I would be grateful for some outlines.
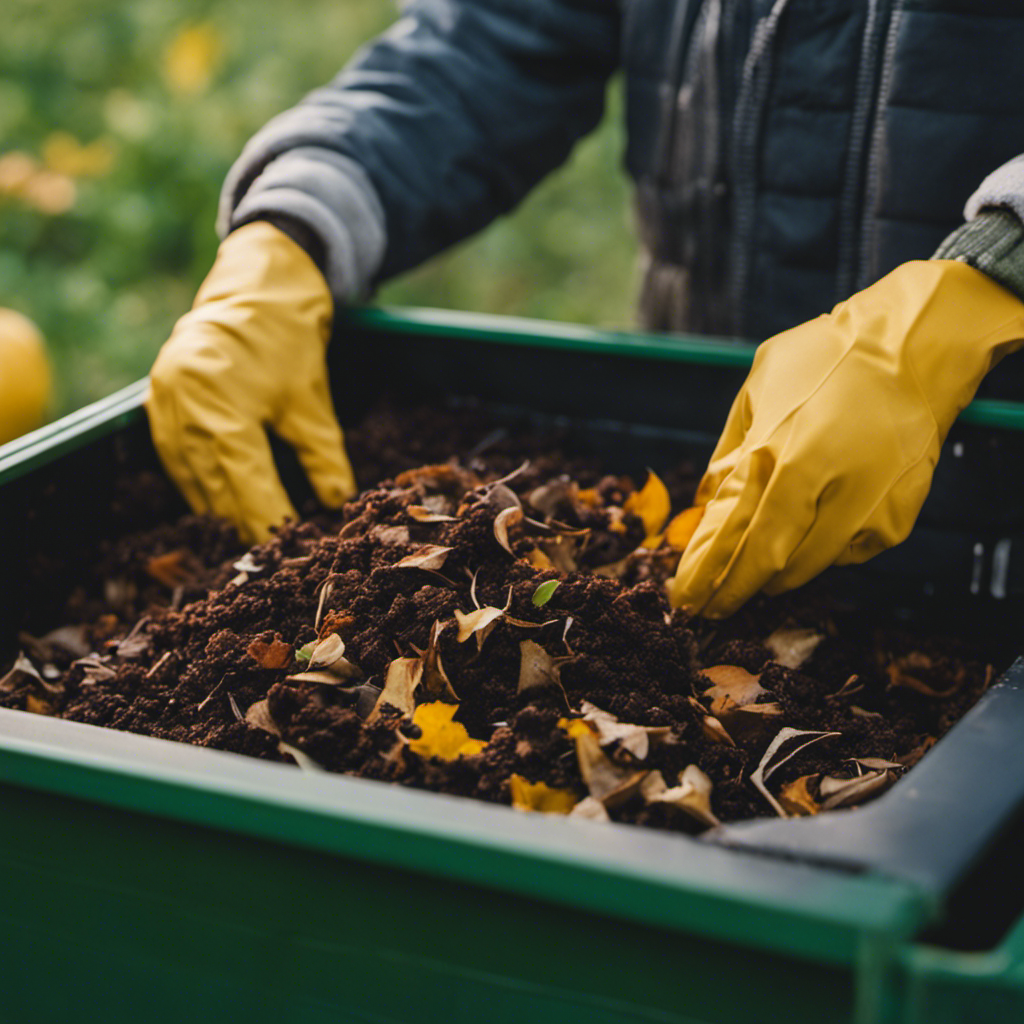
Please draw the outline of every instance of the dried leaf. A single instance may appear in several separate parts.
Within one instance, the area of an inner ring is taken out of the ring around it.
[[[718,719],[707,714],[705,709],[696,698],[689,697],[688,701],[700,717],[704,736],[712,741],[731,746],[736,746],[735,742]]]
[[[487,486],[485,501],[488,505],[499,512],[512,508],[521,509],[521,503],[517,494],[505,485],[504,481],[497,481]]]
[[[130,632],[118,645],[116,650],[117,656],[130,660],[138,660],[150,652],[152,645],[152,640],[144,631],[149,621],[149,617],[144,617],[135,624]]]
[[[25,710],[32,713],[47,716],[52,716],[55,712],[53,705],[46,701],[31,694],[26,696],[26,706]]]
[[[601,801],[607,809],[623,802],[636,793],[648,773],[617,765],[604,754],[594,734],[580,734],[575,737],[576,752],[581,774],[592,797]]]
[[[584,713],[583,721],[589,723],[596,731],[599,744],[603,747],[617,742],[620,748],[627,751],[639,760],[644,760],[648,756],[651,741],[657,742],[665,740],[671,733],[671,727],[650,727],[621,722],[613,715],[600,709],[588,701],[583,701],[581,708]]]
[[[514,772],[509,779],[512,806],[519,810],[538,811],[548,813],[568,814],[578,802],[576,795],[570,790],[553,788],[542,782],[532,783]]]
[[[367,536],[382,545],[389,546],[400,546],[410,543],[411,537],[408,527],[400,525],[386,525],[380,524],[373,527],[368,531]]]
[[[542,549],[538,547],[534,547],[526,556],[526,561],[537,569],[554,569],[554,563]]]
[[[341,679],[361,678],[363,674],[360,668],[344,657],[345,644],[339,633],[330,633],[315,644],[311,652],[308,667],[310,671],[323,670]]]
[[[253,557],[252,552],[248,552],[240,559],[233,564],[233,568],[238,572],[243,572],[249,574],[257,574],[265,570],[265,566],[258,564]]]
[[[621,579],[625,574],[630,562],[632,555],[628,555],[623,558],[613,563],[598,567],[592,570],[594,575],[610,579]]]
[[[684,551],[703,517],[705,506],[694,506],[679,513],[669,521],[665,531],[665,540],[675,550]]]
[[[560,584],[559,580],[548,580],[538,586],[531,599],[533,606],[540,608],[547,604]]]
[[[797,669],[807,660],[825,636],[811,629],[797,628],[783,628],[775,631],[765,640],[765,646],[772,651],[775,661],[788,668]]]
[[[766,784],[768,778],[783,764],[808,746],[825,738],[841,735],[837,732],[801,730],[790,727],[783,727],[768,747],[756,769],[750,776],[750,780],[781,817],[787,817],[786,811],[767,789]],[[785,756],[780,756],[781,749],[791,741],[803,737],[811,737],[796,744]]]
[[[477,639],[478,649],[481,649],[484,641],[493,630],[504,613],[504,610],[490,606],[486,606],[466,615],[457,609],[454,613],[458,624],[458,631],[457,642],[462,643],[475,634]]]
[[[817,814],[822,807],[812,795],[808,785],[819,777],[815,774],[801,776],[783,786],[779,794],[779,802],[788,814],[794,816],[804,816]]]
[[[77,658],[87,657],[93,651],[86,637],[86,626],[75,626],[69,625],[52,630],[40,638],[38,642],[50,649],[58,647]]]
[[[72,663],[72,667],[83,666],[83,683],[95,683],[109,680],[116,677],[116,672],[96,654],[91,654],[79,659]],[[3,689],[2,680],[0,680],[0,690]]]
[[[245,721],[250,725],[261,729],[276,736],[281,737],[280,728],[274,720],[269,710],[268,701],[264,699],[251,704],[245,714]]]
[[[546,516],[552,516],[559,505],[567,501],[573,501],[577,493],[577,485],[565,474],[534,489],[527,497],[529,504]]]
[[[914,666],[914,662],[909,657],[891,662],[886,668],[890,681],[890,687],[903,687],[911,689],[930,697],[941,699],[949,697],[958,691],[966,679],[965,674],[945,690],[939,691],[919,679],[905,670],[909,666]],[[915,667],[931,668],[930,664],[919,664]]]
[[[410,555],[406,556],[395,563],[395,567],[406,568],[416,568],[434,570],[439,570],[444,564],[452,548],[436,545],[426,545]]]
[[[559,665],[544,648],[530,640],[520,641],[520,666],[517,695],[532,689],[555,686],[562,690]]]
[[[873,711],[869,711],[859,706],[850,704],[849,710],[852,714],[858,717],[874,719],[881,719],[884,717],[881,713]]]
[[[899,770],[903,770],[906,766],[899,762],[889,760],[877,757],[865,757],[861,758],[850,758],[859,765],[872,770],[888,769]]]
[[[423,670],[422,658],[403,657],[395,659],[389,664],[384,687],[376,701],[368,717],[368,721],[375,721],[385,704],[395,707],[405,715],[412,715],[415,708],[415,692],[422,680]]]
[[[317,609],[314,622],[314,629],[319,630],[326,603],[329,599],[334,589],[334,581],[329,577],[326,578],[321,587]]]
[[[907,768],[912,767],[917,764],[926,753],[936,744],[937,740],[935,736],[926,736],[921,742],[905,755],[900,758],[902,765]]]
[[[285,677],[284,681],[290,683],[299,683],[335,687],[346,686],[346,679],[331,672],[321,670],[319,671],[306,671]]]
[[[608,822],[611,820],[603,803],[592,796],[588,796],[575,805],[568,817],[604,822]]]
[[[543,540],[540,544],[541,549],[551,563],[551,567],[562,573],[576,572],[578,568],[576,558],[579,548],[579,543],[574,537],[559,535]]]
[[[631,494],[625,503],[624,510],[639,516],[645,526],[646,536],[643,546],[652,546],[671,512],[671,502],[666,486],[652,470],[648,469],[648,477],[642,489]]]
[[[819,787],[823,810],[858,804],[887,788],[896,778],[890,771],[882,769],[849,779],[840,779],[828,776],[822,778]]]
[[[703,696],[712,698],[710,709],[713,715],[723,717],[729,701],[733,707],[743,707],[754,703],[767,692],[760,686],[759,677],[738,666],[730,665],[717,665],[702,670],[704,675],[714,684],[703,692]]]
[[[420,505],[409,505],[406,510],[409,516],[416,521],[420,523],[452,522],[456,521],[456,517],[446,514],[438,512],[433,512],[427,507]]]
[[[288,644],[275,638],[270,643],[260,640],[253,640],[249,645],[246,652],[262,669],[282,669],[289,666],[293,657],[293,648]]]
[[[679,784],[649,797],[649,802],[667,803],[680,808],[700,823],[708,827],[716,827],[721,823],[713,813],[710,800],[712,785],[710,778],[695,764],[691,764],[682,772]]]
[[[826,699],[830,701],[852,696],[864,689],[864,684],[860,682],[858,674],[852,674],[844,683],[839,690],[832,694],[828,695]]]
[[[409,749],[424,759],[436,757],[449,762],[461,756],[472,756],[479,753],[486,745],[485,741],[471,739],[463,725],[452,720],[458,705],[441,702],[419,704],[414,713],[413,721],[421,730],[420,737],[409,742]]]
[[[439,646],[439,638],[445,627],[439,620],[434,622],[429,636],[427,649],[423,653],[423,686],[429,694],[438,699],[452,703],[458,703],[458,698],[454,691],[442,665]]]
[[[292,756],[301,770],[311,772],[322,772],[326,770],[317,762],[302,750],[281,740],[278,744],[278,750],[282,753]]]
[[[145,563],[144,570],[151,578],[172,589],[177,586],[186,584],[195,578],[195,574],[192,568],[188,563],[193,561],[192,557],[186,549],[179,549],[151,558]]]
[[[23,653],[20,653],[10,671],[0,679],[0,692],[11,692],[19,686],[24,684],[26,676],[40,684],[44,683],[42,676],[32,663]]]
[[[493,528],[494,535],[499,545],[511,555],[515,554],[508,539],[508,531],[509,527],[521,521],[523,517],[522,509],[516,506],[506,508],[499,512],[494,521]]]

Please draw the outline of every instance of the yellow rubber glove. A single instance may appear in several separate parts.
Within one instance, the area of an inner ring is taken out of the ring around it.
[[[17,312],[7,309],[0,309],[0,444],[7,442],[39,426],[42,422],[51,392],[51,374],[42,335],[30,320]]]
[[[971,400],[981,380],[1000,357],[1019,347],[1024,336],[1024,303],[980,271],[960,262],[933,260],[907,263],[825,315],[767,340],[757,351],[750,374],[737,396],[697,494],[696,504],[707,507],[668,588],[671,602],[711,617],[726,617],[761,589],[773,594],[799,586],[833,564],[860,563],[907,537],[926,497],[942,443],[956,416]]]
[[[305,251],[281,231],[266,222],[254,222],[231,233],[220,246],[213,268],[200,288],[191,311],[180,319],[154,362],[146,404],[154,443],[167,470],[195,511],[213,512],[233,522],[246,542],[267,540],[271,528],[296,515],[276,471],[265,430],[267,426],[293,446],[322,504],[337,508],[357,490],[329,393],[325,356],[332,315],[332,299],[322,275]]]

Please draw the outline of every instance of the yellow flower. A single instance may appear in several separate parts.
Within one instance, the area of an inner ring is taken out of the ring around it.
[[[62,131],[55,131],[48,136],[43,145],[42,154],[44,164],[52,171],[74,178],[83,177],[99,177],[109,173],[113,166],[115,155],[114,148],[108,140],[98,139],[87,145],[82,145],[72,134]]]
[[[182,96],[194,96],[206,91],[220,63],[224,47],[220,34],[209,21],[183,28],[165,49],[163,69],[165,79],[172,92]]]

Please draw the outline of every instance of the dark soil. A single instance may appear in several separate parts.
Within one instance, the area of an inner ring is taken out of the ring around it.
[[[979,698],[993,671],[949,637],[914,637],[882,629],[862,613],[838,610],[820,590],[754,601],[730,620],[715,625],[670,609],[662,592],[679,552],[637,550],[646,535],[640,519],[623,509],[636,486],[550,440],[498,429],[477,414],[382,410],[347,437],[360,480],[381,480],[336,515],[315,514],[245,554],[229,527],[195,516],[113,543],[97,560],[95,577],[76,589],[59,629],[43,638],[23,637],[24,656],[0,683],[0,705],[279,761],[310,760],[323,769],[509,804],[512,774],[584,797],[604,790],[584,781],[576,740],[566,726],[589,703],[631,725],[666,728],[650,737],[649,752],[641,759],[624,740],[604,743],[601,755],[622,787],[601,800],[612,819],[692,832],[706,825],[677,803],[649,800],[656,771],[671,789],[688,766],[697,765],[712,781],[711,808],[722,821],[776,813],[749,779],[781,728],[835,732],[784,763],[769,779],[773,795],[800,778],[814,807],[826,797],[825,777],[844,778],[875,771],[882,789],[905,770],[858,765],[855,758],[878,758],[908,767]],[[393,661],[422,658],[417,703],[457,699],[456,720],[485,747],[449,760],[415,752],[422,729],[390,705],[370,714]],[[721,705],[713,718],[707,668],[731,665],[757,676],[764,714]],[[302,679],[307,644],[337,634],[355,674]],[[778,630],[809,630],[818,643],[797,668],[786,667],[765,641]],[[479,647],[476,634],[459,643],[456,611],[466,616],[478,606],[505,609]],[[549,658],[540,685],[518,693],[524,640],[540,646]],[[688,505],[697,475],[685,462],[666,478],[676,513]],[[433,570],[396,564],[432,544],[451,549]],[[531,522],[510,518],[508,554],[495,535],[495,518],[518,502]],[[532,603],[539,584],[560,583],[542,608]],[[451,688],[443,692],[434,666],[438,655]],[[422,523],[413,514],[452,517]]]

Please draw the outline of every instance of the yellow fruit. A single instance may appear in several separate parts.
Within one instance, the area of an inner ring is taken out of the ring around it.
[[[50,398],[51,384],[51,373],[42,335],[28,318],[12,310],[0,308],[0,445],[40,425]]]

